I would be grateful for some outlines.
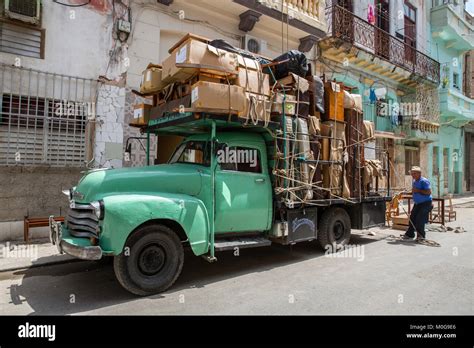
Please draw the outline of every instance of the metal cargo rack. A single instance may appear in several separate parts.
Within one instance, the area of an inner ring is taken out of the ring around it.
[[[150,120],[147,125],[139,127],[142,134],[146,134],[147,140],[146,152],[147,164],[150,165],[150,135],[171,135],[188,136],[194,134],[210,132],[213,130],[226,131],[252,132],[262,134],[267,146],[271,146],[276,132],[281,129],[281,123],[273,121],[259,121],[255,124],[250,121],[235,114],[187,111],[182,113],[176,112],[165,112],[162,117]],[[377,194],[360,198],[346,198],[342,199],[333,197],[329,198],[315,199],[303,204],[295,202],[294,208],[306,206],[327,206],[335,204],[354,204],[362,202],[390,201],[390,192],[389,186],[385,196]],[[316,161],[298,158],[297,163],[312,163]],[[319,160],[319,164],[323,164],[340,163],[336,161],[327,161]],[[273,164],[274,159],[269,153],[269,159]]]
[[[164,117],[150,120],[147,126],[141,127],[143,131],[155,134],[166,134],[187,135],[208,132],[214,120],[216,124],[217,129],[222,130],[247,130],[255,132],[265,132],[265,128],[273,129],[279,128],[279,123],[272,121],[268,121],[266,128],[264,121],[259,121],[255,124],[234,114],[219,114],[199,112],[186,112],[182,113],[165,113]]]

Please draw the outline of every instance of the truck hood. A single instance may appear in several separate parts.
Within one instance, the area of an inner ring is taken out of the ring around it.
[[[194,196],[198,195],[201,189],[201,173],[204,168],[201,166],[190,164],[164,164],[159,165],[136,168],[106,169],[102,170],[95,170],[88,172],[82,177],[74,191],[73,196],[75,201],[79,203],[87,203],[101,199],[106,196],[128,193],[138,194],[137,193],[155,194],[159,192],[175,193],[186,194]]]

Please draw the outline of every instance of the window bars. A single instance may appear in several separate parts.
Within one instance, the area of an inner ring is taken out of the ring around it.
[[[84,167],[86,162],[88,149],[86,140],[90,138],[90,121],[95,119],[97,83],[95,80],[45,72],[0,64],[0,166],[12,165],[41,166],[47,165],[57,167]]]

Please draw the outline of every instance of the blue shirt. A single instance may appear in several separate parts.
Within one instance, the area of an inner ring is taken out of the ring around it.
[[[421,176],[419,180],[413,180],[413,187],[418,189],[425,190],[431,189],[431,186],[429,180]],[[430,201],[432,201],[432,195],[424,195],[420,193],[416,192],[417,193],[413,193],[413,197],[415,204],[418,204]]]

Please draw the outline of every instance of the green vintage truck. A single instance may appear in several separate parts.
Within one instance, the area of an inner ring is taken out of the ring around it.
[[[143,130],[149,139],[150,134],[172,134],[186,137],[166,164],[150,165],[141,168],[97,169],[86,172],[77,185],[67,192],[71,205],[65,223],[58,223],[50,216],[50,238],[60,251],[84,260],[96,260],[113,256],[115,274],[120,284],[133,294],[144,296],[164,291],[176,281],[182,271],[185,248],[190,248],[194,255],[204,257],[211,262],[217,260],[216,253],[228,250],[269,246],[272,242],[286,245],[315,240],[324,248],[332,247],[336,250],[350,242],[351,228],[361,229],[384,224],[386,203],[390,191],[357,199],[314,199],[307,203],[285,203],[275,194],[273,176],[275,139],[273,131],[280,126],[275,123],[245,125],[237,116],[183,113],[169,115],[150,122]],[[222,163],[217,156],[223,154],[222,149],[244,150],[255,156],[245,163]]]

